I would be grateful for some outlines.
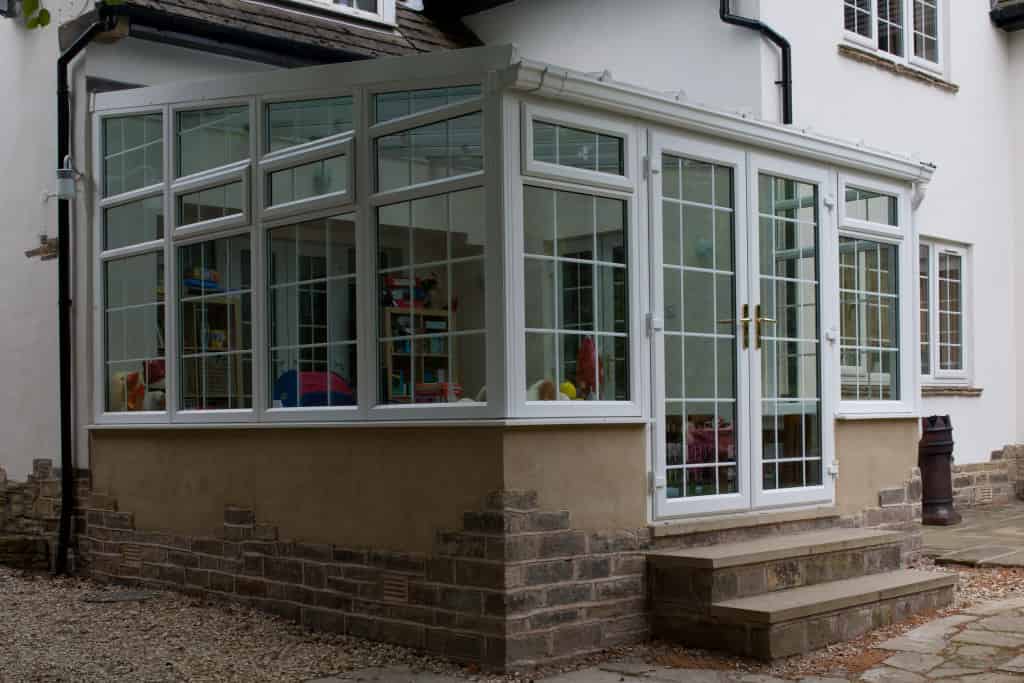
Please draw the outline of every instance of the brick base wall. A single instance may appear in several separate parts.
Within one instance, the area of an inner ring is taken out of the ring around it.
[[[0,563],[28,569],[41,570],[52,569],[51,564],[55,556],[61,501],[61,472],[49,459],[38,459],[33,462],[33,470],[26,482],[15,482],[8,480],[5,471],[0,467],[0,536],[5,537],[0,547]],[[76,500],[81,502],[90,490],[90,479],[87,470],[79,470],[76,474]],[[73,519],[73,531],[82,527],[83,515],[79,511]],[[74,532],[69,559],[73,568],[75,557]]]
[[[218,535],[204,538],[135,529],[132,513],[117,510],[116,501],[104,496],[90,497],[80,544],[84,570],[96,579],[170,588],[239,601],[316,628],[427,650],[455,660],[481,664],[489,669],[512,670],[648,638],[644,551],[650,545],[647,529],[592,533],[571,529],[569,512],[541,510],[532,492],[501,492],[490,495],[482,510],[466,513],[462,530],[438,533],[434,553],[425,555],[307,543],[279,538],[277,528],[258,519],[251,509],[226,507],[223,527]]]
[[[992,461],[985,463],[977,463],[953,466],[952,470],[954,505],[957,509],[963,509],[992,504],[999,505],[1008,503],[1014,495],[1014,481],[1011,477],[1011,461],[1004,456],[1009,453],[1013,460],[1013,469],[1016,473],[1017,447],[1007,447],[1002,451],[997,451],[992,454]]]

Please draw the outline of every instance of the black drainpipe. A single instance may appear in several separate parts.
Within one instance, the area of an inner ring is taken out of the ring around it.
[[[782,70],[781,80],[775,82],[782,87],[783,109],[783,124],[793,124],[793,102],[791,46],[788,40],[773,29],[760,21],[733,14],[730,9],[731,4],[730,0],[721,0],[720,9],[720,18],[724,22],[758,31],[778,46],[781,52]]]
[[[55,567],[56,574],[67,574],[72,521],[75,502],[76,468],[73,450],[71,354],[71,298],[70,275],[70,200],[60,199],[58,203],[58,246],[59,368],[60,396],[61,481],[61,501]],[[70,62],[99,34],[112,29],[116,19],[107,15],[100,5],[98,20],[90,26],[59,56],[57,66],[58,168],[63,168],[70,154],[71,105],[68,75]]]

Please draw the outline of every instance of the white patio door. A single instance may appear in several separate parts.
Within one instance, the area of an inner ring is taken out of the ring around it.
[[[652,135],[652,314],[650,322],[653,365],[655,516],[659,518],[831,501],[831,482],[823,467],[821,317],[819,309],[822,191],[828,179],[811,169],[780,165],[733,148],[682,136]]]

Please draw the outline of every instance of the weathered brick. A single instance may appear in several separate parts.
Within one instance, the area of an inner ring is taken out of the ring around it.
[[[187,568],[185,572],[185,584],[197,586],[204,588],[210,588],[210,573],[206,570]]]
[[[423,557],[419,555],[404,553],[377,551],[372,551],[369,556],[369,564],[373,566],[395,572],[419,574],[423,574],[425,570],[425,561]]]
[[[487,536],[469,534],[460,532],[438,532],[435,545],[436,552],[441,555],[469,558],[482,559],[486,557]]]
[[[536,491],[524,490],[502,490],[489,493],[485,500],[485,507],[491,510],[510,510],[529,511],[538,508],[538,495]]]
[[[489,563],[480,561],[464,560],[456,560],[456,566],[455,583],[459,585],[474,586],[498,589],[505,587],[506,583],[506,565],[499,563]]]
[[[570,526],[570,516],[568,511],[559,511],[555,512],[543,511],[534,511],[527,514],[524,529],[526,531],[544,531],[567,530]]]
[[[352,598],[333,591],[316,591],[314,597],[314,602],[316,606],[341,611],[351,611],[352,607]]]
[[[550,656],[551,652],[551,646],[550,639],[546,633],[508,638],[503,645],[508,663],[536,662]],[[491,640],[488,640],[488,657],[491,657],[490,646]]]
[[[333,550],[333,557],[334,561],[349,564],[365,565],[367,562],[368,552],[365,550],[355,550],[335,547]]]
[[[891,488],[883,489],[879,492],[879,507],[885,507],[896,505],[901,505],[906,503],[906,489],[903,487],[895,487]]]
[[[645,572],[646,568],[646,557],[643,555],[621,555],[614,558],[613,565],[613,573],[616,575],[624,575],[641,574]]]
[[[298,603],[311,605],[315,603],[315,591],[306,587],[292,584],[271,582],[267,586],[267,597],[271,599],[288,601]]]
[[[133,516],[131,513],[108,511],[103,511],[103,526],[113,529],[118,529],[129,530],[134,528]]]
[[[503,616],[527,613],[545,605],[545,591],[536,589],[528,589],[510,592],[494,593],[486,594],[484,598],[484,614],[495,616]]]
[[[185,584],[185,568],[180,566],[162,565],[157,565],[159,568],[159,573],[158,578],[162,581],[180,584]]]
[[[536,559],[539,554],[541,535],[531,534],[527,535],[505,536],[497,537],[493,536],[487,537],[486,546],[486,558],[492,560],[515,562]]]
[[[483,658],[484,639],[481,635],[458,633],[441,629],[427,629],[425,648],[431,652],[453,659],[463,661],[478,662]]]
[[[346,627],[346,615],[342,612],[320,608],[306,607],[302,607],[301,614],[302,625],[308,629],[315,631],[328,632],[343,634],[347,632]]]
[[[605,578],[610,576],[612,572],[612,558],[608,557],[585,557],[574,560],[574,577],[577,579],[584,579]]]
[[[449,558],[432,557],[426,562],[426,577],[428,580],[442,583],[453,583],[455,575],[455,561]]]
[[[463,527],[465,531],[493,534],[508,533],[517,533],[524,530],[526,526],[526,514],[514,511],[477,511],[463,513]]]
[[[240,543],[241,553],[253,553],[270,556],[277,556],[277,544],[272,542],[248,540]]]
[[[224,524],[224,535],[226,540],[233,541],[243,541],[251,539],[253,534],[253,530],[252,526],[244,525],[240,525]]]
[[[255,524],[255,515],[252,509],[236,506],[226,506],[224,512],[224,523],[228,525],[251,525]]]
[[[483,604],[483,593],[477,590],[449,587],[442,587],[439,589],[438,606],[444,609],[475,614],[481,613]]]
[[[438,587],[434,585],[426,584],[413,581],[409,585],[409,603],[417,605],[436,606],[439,600]]]
[[[268,524],[257,524],[253,526],[252,538],[255,540],[270,541],[276,541],[278,538],[278,530],[277,526]]]
[[[539,630],[556,626],[560,626],[578,621],[580,617],[579,609],[564,609],[562,610],[548,611],[534,614],[529,617],[529,630]]]
[[[597,600],[612,600],[635,597],[643,594],[643,581],[638,577],[630,577],[608,581],[599,582],[595,584],[595,592]]]
[[[199,566],[199,557],[192,553],[174,550],[168,551],[167,562],[171,564],[183,567],[196,568]]]
[[[612,532],[595,532],[590,534],[589,541],[589,552],[595,554],[637,551],[640,547],[640,540],[635,532],[627,531],[614,531]]]
[[[547,590],[545,602],[547,606],[554,606],[592,601],[594,593],[593,585],[588,583],[582,584],[572,584],[554,587]]]
[[[267,583],[263,580],[252,578],[238,576],[235,581],[235,588],[237,593],[241,595],[260,597],[265,597],[267,593]]]
[[[264,574],[269,579],[290,583],[302,583],[302,562],[295,559],[275,557],[268,557],[264,559]]]
[[[552,653],[556,656],[561,656],[595,650],[601,647],[602,633],[600,624],[586,624],[561,628],[554,631],[552,640],[553,646]]]
[[[586,552],[586,535],[582,532],[564,532],[566,533],[545,534],[541,537],[539,555],[540,559],[580,555]]]
[[[227,593],[233,593],[235,590],[235,577],[231,575],[218,572],[209,572],[210,581],[209,586],[211,590]]]
[[[420,649],[424,648],[426,630],[424,626],[415,624],[385,620],[380,620],[377,629],[377,638],[386,642],[408,647]]]
[[[528,585],[538,585],[563,582],[571,579],[573,574],[573,564],[572,560],[557,561],[531,564],[526,566],[525,575],[525,580]]]
[[[196,538],[191,540],[190,548],[194,552],[212,555],[224,555],[224,541],[210,538]]]

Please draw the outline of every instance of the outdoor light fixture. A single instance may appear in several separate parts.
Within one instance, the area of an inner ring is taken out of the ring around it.
[[[56,188],[55,197],[59,200],[73,200],[76,195],[75,171],[73,167],[71,157],[66,156],[62,167],[57,169],[56,174]]]

